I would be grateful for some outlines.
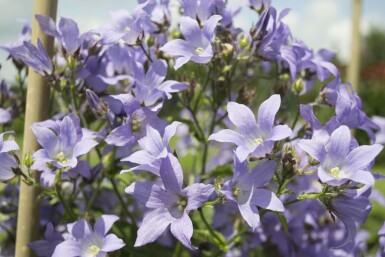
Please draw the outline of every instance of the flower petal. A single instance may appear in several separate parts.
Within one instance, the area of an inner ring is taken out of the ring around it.
[[[270,132],[274,123],[276,113],[277,113],[280,107],[281,103],[281,99],[279,94],[274,94],[269,98],[261,104],[258,110],[258,123],[264,132],[270,134]]]
[[[94,227],[94,231],[103,237],[105,236],[112,226],[119,218],[119,217],[115,215],[111,215],[103,214],[105,215],[101,215],[96,221]]]
[[[280,199],[272,192],[268,190],[259,188],[254,190],[250,200],[250,203],[257,205],[265,209],[273,210],[274,211],[283,212],[285,208],[284,207]]]
[[[239,104],[235,102],[229,102],[227,105],[228,116],[230,120],[238,129],[240,133],[240,134],[253,136],[258,129],[254,114],[252,112],[248,107],[242,104]]]
[[[312,140],[304,140],[306,139],[298,141],[298,145],[299,147],[306,152],[315,159],[320,162],[323,162],[326,152],[324,145],[320,142],[319,142]]]
[[[159,172],[161,176],[164,186],[167,191],[178,193],[181,191],[183,180],[183,172],[180,164],[178,160],[173,154],[169,153],[167,157],[163,159],[160,168]]]
[[[187,213],[184,213],[182,217],[179,219],[174,220],[171,224],[171,232],[183,245],[191,250],[196,249],[191,243],[191,239],[193,232],[193,226],[192,222]]]

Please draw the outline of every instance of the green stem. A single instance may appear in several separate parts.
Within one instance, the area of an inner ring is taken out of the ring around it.
[[[211,206],[221,202],[221,198],[217,198],[216,200],[204,203],[202,206],[203,207]]]
[[[202,220],[212,236],[219,242],[222,244],[220,245],[225,245],[226,243],[227,242],[223,242],[223,241],[215,232],[204,216],[203,212],[201,208],[197,209],[199,210],[200,216]]]
[[[134,218],[131,213],[127,210],[127,205],[122,197],[114,180],[112,179],[114,178],[109,178],[110,181],[113,187],[113,189],[115,193],[118,198],[118,199],[122,206],[123,212],[124,212],[126,216],[130,218],[133,226],[134,226],[135,229],[137,229],[137,226]]]
[[[55,189],[57,196],[59,200],[63,206],[65,210],[65,213],[67,213],[71,220],[76,220],[77,218],[75,214],[74,214],[72,210],[68,205],[66,201],[61,193],[60,180],[61,174],[61,170],[59,170],[57,176],[56,174],[55,183]]]

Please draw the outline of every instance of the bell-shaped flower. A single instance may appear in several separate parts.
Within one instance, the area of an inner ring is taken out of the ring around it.
[[[330,210],[332,214],[339,218],[344,224],[346,229],[346,236],[343,241],[338,243],[339,244],[333,247],[342,247],[353,241],[357,233],[356,222],[360,225],[364,224],[372,208],[372,205],[369,200],[365,193],[366,192],[362,193],[363,190],[346,190],[334,198],[333,196],[330,201],[330,206],[327,206]]]
[[[126,244],[114,234],[107,234],[112,226],[119,218],[115,215],[102,215],[96,222],[93,230],[88,222],[84,218],[74,223],[67,226],[68,230],[73,237],[73,238],[68,239],[57,245],[53,253],[52,257],[59,257],[63,256],[74,257],[82,256],[92,257],[107,256],[107,253],[121,249]]]
[[[22,46],[17,48],[13,51],[14,56],[22,61],[27,65],[33,68],[35,71],[44,76],[52,74],[53,67],[51,59],[44,48],[39,38],[37,41],[37,47],[28,41],[24,41]]]
[[[218,132],[210,136],[208,140],[214,140],[220,142],[225,142],[237,144],[236,154],[242,163],[251,154],[256,157],[263,157],[265,154],[270,153],[273,148],[275,141],[278,141],[288,137],[292,134],[292,130],[286,125],[280,125],[274,126],[275,116],[280,106],[281,100],[279,95],[275,94],[261,104],[258,111],[258,122],[257,122],[253,113],[247,106],[233,102],[229,102],[227,105],[227,110],[230,121],[236,126],[237,131],[226,129]]]
[[[139,164],[139,166],[134,167],[128,170],[123,170],[122,173],[125,172],[139,170],[144,170],[149,171],[159,176],[159,169],[162,162],[162,158],[166,158],[170,151],[169,146],[169,142],[171,138],[175,135],[177,128],[181,123],[176,121],[169,125],[165,128],[163,138],[158,131],[151,126],[147,125],[146,132],[146,136],[138,140],[138,143],[142,150],[135,152],[126,158],[121,160]]]
[[[67,116],[61,121],[59,131],[37,124],[33,124],[31,128],[35,135],[38,142],[43,148],[34,153],[33,157],[35,161],[31,169],[42,170],[46,170],[46,163],[51,163],[54,167],[61,168],[69,167],[72,168],[76,167],[78,161],[78,157],[87,153],[98,143],[92,139],[82,136],[82,134],[78,135],[78,129],[74,122],[70,116]]]
[[[11,179],[15,176],[13,169],[17,169],[19,165],[18,164],[14,157],[8,154],[9,153],[0,152],[0,181],[7,181]]]
[[[135,246],[141,246],[153,242],[163,234],[166,229],[170,226],[172,234],[185,246],[190,249],[194,249],[191,243],[191,239],[193,232],[193,225],[188,213],[201,207],[208,199],[214,190],[214,186],[195,183],[185,188],[182,188],[183,178],[183,172],[180,163],[176,157],[169,153],[167,157],[162,160],[159,172],[163,183],[163,187],[147,182],[135,182],[126,188],[126,193],[130,194],[139,202],[146,206],[149,210],[145,215],[138,231]]]
[[[260,223],[260,218],[257,206],[262,208],[280,212],[284,212],[284,206],[278,197],[272,192],[262,187],[270,181],[273,177],[276,165],[275,161],[267,160],[260,161],[250,172],[247,161],[241,162],[235,154],[234,166],[235,169],[233,178],[225,183],[219,191],[230,201],[236,203],[242,216],[252,229],[255,230]]]
[[[146,126],[149,125],[162,133],[167,124],[165,121],[157,117],[157,113],[152,111],[148,108],[141,106],[141,102],[136,98],[130,94],[123,94],[119,95],[110,96],[114,99],[119,101],[127,117],[126,121],[120,126],[112,130],[110,134],[106,138],[106,143],[117,146],[123,146],[135,143],[139,139],[146,135]],[[113,109],[112,105],[109,106]]]
[[[188,84],[181,83],[174,80],[165,80],[167,75],[167,63],[163,60],[155,60],[150,66],[146,74],[143,67],[141,63],[134,63],[133,68],[133,75],[135,79],[135,83],[132,87],[136,98],[140,101],[144,103],[145,106],[150,107],[155,111],[162,107],[163,102],[164,98],[171,99],[171,93],[178,92],[187,88],[188,88]]]
[[[352,148],[352,139],[349,128],[346,126],[341,126],[333,132],[327,142],[325,143],[313,140],[302,139],[298,144],[300,148],[301,148],[316,160],[320,162],[318,169],[318,176],[321,182],[336,186],[338,186],[350,180],[366,185],[374,185],[374,178],[369,169],[370,164],[383,148],[383,146],[378,144],[360,146]]]
[[[65,240],[63,236],[59,233],[55,231],[53,226],[52,223],[48,223],[46,228],[45,235],[44,233],[45,240],[39,240],[29,243],[28,246],[34,251],[37,256],[42,257],[51,257],[53,253],[55,250],[56,246]]]
[[[217,15],[212,15],[206,22],[203,28],[201,29],[197,21],[189,17],[182,17],[180,23],[180,29],[185,39],[176,39],[169,42],[159,49],[167,54],[177,57],[176,63],[174,67],[176,69],[180,68],[181,66],[190,61],[192,61],[196,63],[203,64],[210,62],[214,54],[211,43],[211,41],[218,23],[222,18],[221,16]]]
[[[4,135],[8,134],[12,134],[15,132],[11,131],[6,131],[8,132],[1,133],[0,136],[0,153],[6,153],[12,151],[16,151],[20,150],[20,149],[16,142],[13,140],[12,139],[4,140]]]

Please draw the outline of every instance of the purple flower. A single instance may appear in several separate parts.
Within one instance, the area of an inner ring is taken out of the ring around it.
[[[0,153],[6,153],[12,151],[16,151],[20,150],[19,146],[17,144],[14,140],[8,139],[9,140],[4,140],[4,135],[9,134],[14,134],[14,132],[12,131],[6,131],[8,132],[1,133],[0,136]]]
[[[15,158],[8,154],[3,152],[0,152],[0,181],[7,181],[11,179],[15,176],[15,172],[14,174],[13,169],[15,169],[19,166]]]
[[[331,198],[329,207],[331,212],[341,220],[344,224],[347,230],[347,234],[346,238],[335,247],[342,247],[351,242],[354,238],[357,232],[356,226],[356,222],[359,224],[364,224],[372,208],[372,204],[370,202],[368,198],[365,194],[364,190],[346,190],[342,193],[335,197]]]
[[[380,116],[374,116],[373,115],[372,120],[380,129],[380,131],[375,135],[376,139],[375,138],[375,143],[381,144],[385,144],[385,118]]]
[[[206,23],[206,22],[212,14],[213,9],[215,0],[178,0],[180,1],[184,16],[187,16],[193,19],[198,19],[202,25]]]
[[[253,9],[258,10],[256,11],[261,11],[269,8],[271,4],[271,0],[249,0],[250,7]]]
[[[40,40],[38,38],[37,43],[37,47],[27,41],[24,41],[22,46],[14,49],[13,54],[15,57],[21,60],[26,64],[31,67],[37,72],[42,75],[47,75],[51,74],[53,69],[52,62],[46,51],[43,46]]]
[[[84,138],[82,134],[79,135],[77,129],[78,129],[73,120],[70,116],[67,116],[61,121],[59,131],[43,126],[40,124],[33,124],[31,127],[39,143],[43,148],[34,153],[33,157],[35,161],[32,168],[38,170],[46,170],[46,163],[51,162],[54,167],[61,168],[69,167],[75,168],[79,160],[76,158],[87,153],[99,143],[89,138]]]
[[[135,152],[126,158],[121,160],[139,164],[139,166],[134,167],[126,171],[121,171],[124,172],[138,170],[146,170],[151,172],[159,176],[159,169],[163,158],[167,157],[167,156],[170,151],[169,146],[169,142],[171,138],[175,135],[177,128],[181,123],[176,121],[169,125],[165,128],[163,138],[158,131],[151,126],[147,125],[146,131],[146,136],[138,140],[139,145],[142,150]]]
[[[0,108],[0,124],[4,124],[8,123],[12,120],[12,116],[10,111],[2,108]]]
[[[163,60],[155,60],[151,65],[145,75],[143,66],[139,63],[135,63],[133,66],[133,75],[135,79],[135,82],[133,86],[133,91],[136,97],[139,101],[143,102],[145,106],[149,107],[154,106],[153,110],[155,111],[162,106],[164,96],[171,100],[171,93],[178,92],[187,88],[188,88],[188,84],[181,83],[174,80],[168,80],[164,81],[166,77],[167,73],[167,63]]]
[[[346,126],[341,126],[331,134],[330,138],[326,143],[318,142],[314,140],[301,140],[299,143],[299,147],[301,148],[320,163],[318,170],[318,176],[323,183],[338,186],[350,180],[367,185],[374,185],[374,178],[368,166],[380,152],[383,148],[383,146],[376,144],[356,147],[352,150],[351,145],[352,139],[349,128]]]
[[[135,142],[146,135],[146,126],[149,125],[162,133],[163,133],[166,122],[157,117],[157,113],[150,110],[150,109],[141,107],[141,102],[130,94],[123,94],[111,96],[111,97],[119,101],[122,105],[124,111],[128,117],[125,123],[111,131],[111,133],[107,136],[106,141],[109,144],[120,146],[124,146]]]
[[[0,49],[3,49],[9,53],[12,57],[12,58],[17,59],[15,55],[14,54],[16,49],[23,46],[24,41],[30,41],[31,31],[31,29],[30,24],[26,23],[24,23],[21,31],[17,40],[13,42],[5,43],[7,44],[0,45]]]
[[[61,45],[63,50],[65,50],[65,54],[73,55],[80,47],[87,33],[80,35],[78,27],[76,22],[71,19],[66,18],[62,17],[59,22],[58,29],[56,29],[55,22],[50,17],[41,15],[35,15],[37,21],[38,21],[41,28],[45,34],[55,37]]]
[[[277,196],[271,191],[261,188],[270,181],[274,174],[276,164],[275,161],[269,160],[264,160],[260,162],[249,172],[248,162],[246,161],[241,162],[235,154],[234,166],[235,168],[233,178],[225,183],[220,190],[228,200],[237,204],[242,216],[254,231],[260,223],[260,219],[259,212],[256,206],[275,211],[282,212],[284,211],[284,206]]]
[[[53,226],[52,223],[49,223],[46,228],[45,235],[44,233],[45,240],[41,240],[35,241],[29,244],[29,247],[34,251],[37,256],[42,257],[51,257],[57,245],[64,241],[64,237],[59,233],[55,231]]]
[[[101,44],[114,44],[120,42],[131,45],[135,45],[140,38],[142,37],[143,33],[143,27],[147,26],[144,24],[151,23],[149,15],[145,12],[144,8],[148,5],[150,1],[147,1],[144,3],[137,5],[131,14],[126,10],[120,10],[115,12],[111,12],[111,16],[113,20],[112,24],[106,25],[99,29],[95,31],[101,34]]]
[[[179,68],[190,60],[196,63],[202,64],[207,63],[211,60],[214,55],[210,40],[211,41],[218,23],[222,18],[221,16],[217,15],[212,15],[207,21],[202,30],[197,21],[189,17],[182,17],[180,23],[180,29],[185,39],[176,39],[169,42],[159,49],[167,54],[177,57],[176,63],[174,67],[175,69]]]
[[[183,171],[177,158],[169,153],[167,157],[162,160],[159,172],[163,182],[164,187],[147,182],[135,182],[126,188],[126,193],[131,194],[138,201],[150,209],[145,215],[142,223],[138,231],[138,236],[134,246],[141,246],[154,241],[170,226],[172,234],[185,246],[190,249],[194,248],[190,242],[193,232],[193,225],[188,213],[199,208],[208,200],[209,196],[213,193],[214,189],[213,185],[194,184],[182,189],[183,177]]]
[[[274,126],[274,120],[280,106],[281,100],[278,94],[272,96],[261,104],[258,113],[258,122],[256,122],[255,117],[251,110],[245,105],[234,102],[229,102],[227,105],[227,109],[230,121],[236,126],[237,131],[226,129],[218,132],[210,136],[208,140],[213,140],[221,142],[226,142],[233,143],[237,145],[236,153],[241,163],[248,158],[249,153],[258,157],[262,157],[273,149],[274,141],[278,141],[290,136],[292,132],[290,128],[286,125],[282,125]]]
[[[73,239],[69,239],[57,245],[52,256],[53,257],[62,257],[60,256],[74,257],[83,256],[81,257],[106,256],[108,252],[112,252],[122,248],[126,244],[114,234],[107,234],[107,233],[115,222],[119,219],[116,215],[102,215],[96,222],[94,226],[94,232],[89,224],[84,218],[74,223],[67,226],[68,230],[73,237]]]

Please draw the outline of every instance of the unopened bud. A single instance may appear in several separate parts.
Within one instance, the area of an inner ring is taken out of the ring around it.
[[[232,55],[234,51],[234,47],[233,45],[228,43],[223,43],[225,44],[222,44],[223,51],[223,55],[226,57],[232,56]]]
[[[34,161],[32,155],[29,153],[25,155],[23,159],[23,164],[28,168],[29,168],[33,165]]]
[[[304,88],[304,84],[302,79],[300,78],[296,80],[295,80],[293,84],[292,85],[293,88],[296,93],[298,94],[302,92]]]
[[[243,35],[244,36],[241,36],[239,43],[240,47],[243,49],[247,47],[248,45],[249,47],[249,38],[247,36]]]

